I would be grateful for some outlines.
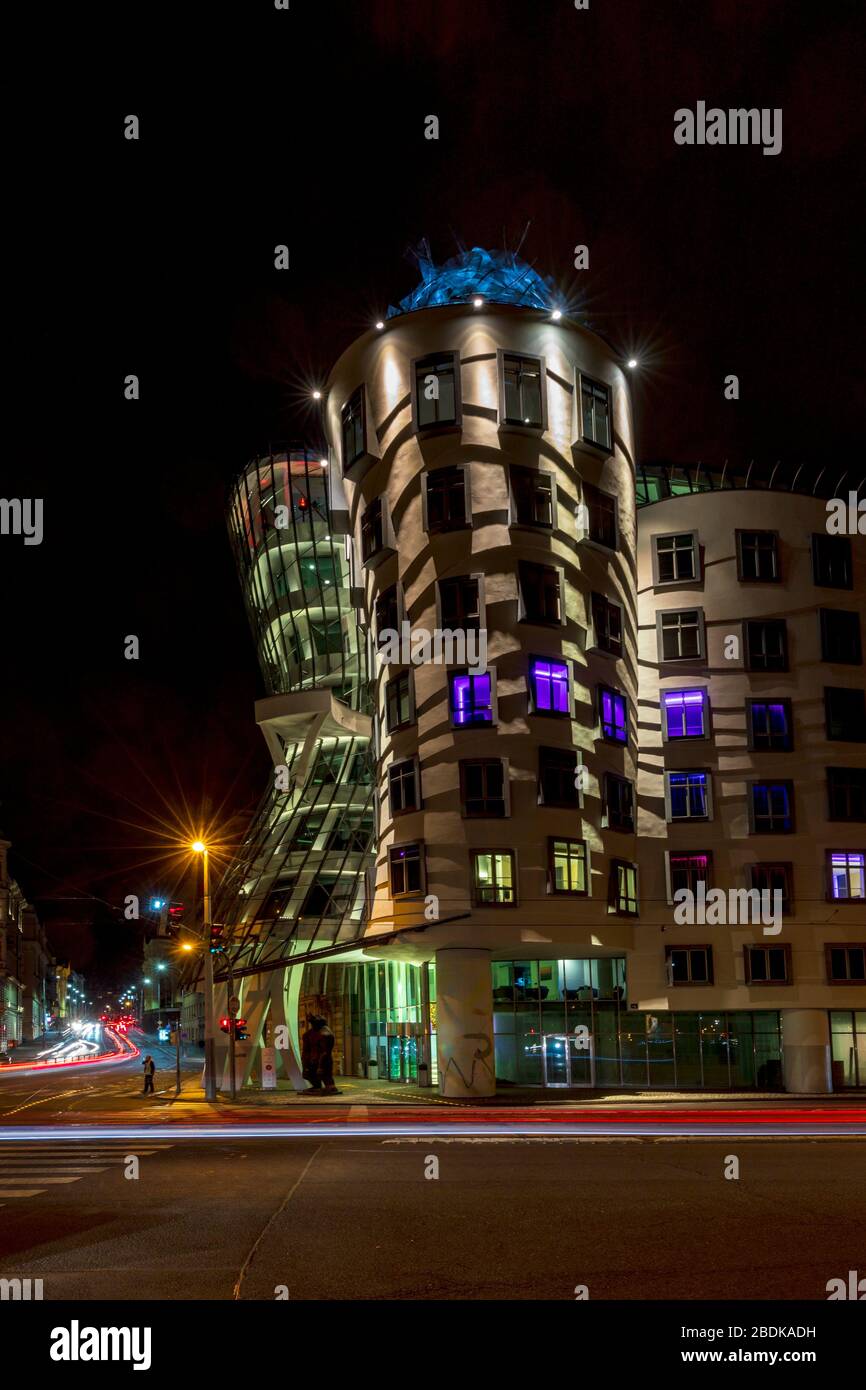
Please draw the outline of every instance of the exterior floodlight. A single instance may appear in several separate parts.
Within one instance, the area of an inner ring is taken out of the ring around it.
[[[473,297],[473,306],[477,309],[483,306],[484,302],[483,298],[479,296]]]
[[[558,322],[562,316],[562,312],[558,309],[554,309],[552,312],[552,320]]]
[[[315,400],[320,400],[322,392],[318,390],[314,390],[312,393],[312,398]]]
[[[637,359],[633,358],[630,358],[627,363],[627,366],[631,369],[635,369],[638,365]]]
[[[325,459],[321,459],[320,464],[321,468],[327,468],[329,462]]]
[[[377,330],[382,330],[384,327],[384,321],[378,320],[375,325]]]

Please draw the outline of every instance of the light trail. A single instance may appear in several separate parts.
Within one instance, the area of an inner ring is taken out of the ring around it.
[[[108,1064],[128,1060],[140,1056],[140,1050],[127,1038],[123,1037],[112,1029],[106,1028],[106,1033],[119,1045],[116,1051],[111,1053],[99,1053],[89,1056],[78,1056],[67,1058],[61,1056],[56,1060],[50,1060],[7,1064],[0,1068],[0,1078],[8,1073],[29,1073],[43,1071],[53,1072],[63,1068],[76,1067],[96,1063]],[[78,1044],[66,1044],[63,1046],[72,1046]]]

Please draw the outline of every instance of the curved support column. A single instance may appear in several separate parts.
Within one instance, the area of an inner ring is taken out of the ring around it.
[[[789,1008],[781,1010],[784,1078],[786,1091],[793,1094],[828,1093],[832,1090],[831,1050],[828,1014],[826,1010]]]
[[[440,1095],[456,1098],[488,1097],[495,1095],[495,1077],[491,956],[489,951],[475,948],[447,948],[436,951],[437,1040]]]

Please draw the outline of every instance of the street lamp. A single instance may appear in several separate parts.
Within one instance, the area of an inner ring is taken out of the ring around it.
[[[193,852],[202,856],[203,876],[203,927],[205,960],[204,964],[205,984],[205,1053],[204,1064],[205,1096],[206,1101],[212,1102],[217,1100],[215,1067],[214,988],[213,958],[210,950],[211,914],[208,849],[203,840],[197,839],[191,845]]]

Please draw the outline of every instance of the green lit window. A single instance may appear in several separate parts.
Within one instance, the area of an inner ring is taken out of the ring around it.
[[[516,900],[515,889],[515,873],[514,854],[510,851],[474,851],[471,856],[472,860],[473,880],[476,903],[480,905],[514,905]]]

